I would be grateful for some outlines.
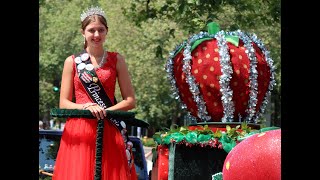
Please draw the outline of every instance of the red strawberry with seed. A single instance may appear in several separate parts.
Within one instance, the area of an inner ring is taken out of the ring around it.
[[[238,122],[246,119],[251,121],[256,120],[261,113],[263,113],[266,104],[267,94],[271,91],[274,84],[274,71],[271,58],[269,57],[269,53],[259,39],[254,35],[248,35],[241,32],[234,35],[219,31],[220,34],[224,34],[220,40],[213,36],[200,38],[197,39],[198,45],[193,44],[188,41],[190,48],[185,44],[180,47],[168,62],[166,67],[174,83],[172,84],[176,89],[179,95],[180,100],[184,103],[192,116],[196,117],[198,122],[209,121],[220,122],[225,117],[229,121],[233,121]],[[187,51],[189,50],[191,57],[189,60],[184,60]],[[194,84],[199,91],[199,94],[191,92]],[[228,68],[233,70],[229,74],[221,68]],[[236,42],[227,40],[229,37],[238,38]],[[205,104],[205,110],[201,111],[201,104]],[[224,104],[222,100],[225,97],[229,100]],[[226,45],[219,45],[222,41],[226,41]],[[183,69],[188,63],[191,68]],[[248,52],[254,51],[251,57]],[[221,84],[221,77],[223,81],[227,84]],[[211,117],[209,119],[202,118],[205,116]],[[228,51],[222,51],[224,47]],[[214,23],[207,26],[211,25],[218,26]],[[229,91],[232,95],[228,96]],[[192,79],[188,81],[188,77]],[[196,102],[195,98],[199,98]]]

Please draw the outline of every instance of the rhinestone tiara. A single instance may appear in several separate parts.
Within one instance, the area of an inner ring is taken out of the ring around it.
[[[84,11],[83,12],[80,16],[81,22],[86,18],[89,16],[93,15],[95,14],[100,15],[104,17],[106,20],[105,12],[99,7],[98,6],[94,7],[92,6],[91,8],[87,8],[87,9],[88,10]]]

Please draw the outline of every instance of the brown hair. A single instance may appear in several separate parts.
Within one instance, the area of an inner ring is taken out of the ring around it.
[[[107,20],[102,16],[95,14],[90,16],[89,16],[84,19],[81,24],[81,27],[83,31],[85,30],[86,26],[87,26],[92,22],[94,22],[98,20],[100,22],[107,28],[105,29],[108,29]],[[84,50],[87,46],[87,42],[85,39],[84,46]]]

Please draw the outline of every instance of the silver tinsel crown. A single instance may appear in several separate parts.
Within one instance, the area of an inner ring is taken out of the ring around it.
[[[105,13],[100,7],[96,6],[96,7],[91,6],[93,7],[89,8],[85,11],[82,11],[84,12],[80,15],[81,23],[86,17],[96,14],[96,15],[100,15],[102,16],[106,19]]]

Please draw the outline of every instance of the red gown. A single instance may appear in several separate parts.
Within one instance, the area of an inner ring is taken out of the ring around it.
[[[82,118],[68,118],[65,125],[60,144],[59,151],[57,156],[52,179],[55,180],[94,180],[95,166],[96,136],[97,124],[97,120]],[[125,151],[125,145],[120,132],[110,121],[105,120],[104,127],[102,161],[101,172],[102,170],[101,180],[136,180],[137,178],[134,164],[130,170]],[[96,73],[111,101],[114,101],[114,95],[117,75],[116,72],[117,53],[113,52],[108,52],[107,61],[102,67],[96,69]],[[75,95],[76,103],[81,103],[93,102],[87,94],[77,75],[75,65],[74,70],[75,74],[73,79],[74,81]]]

